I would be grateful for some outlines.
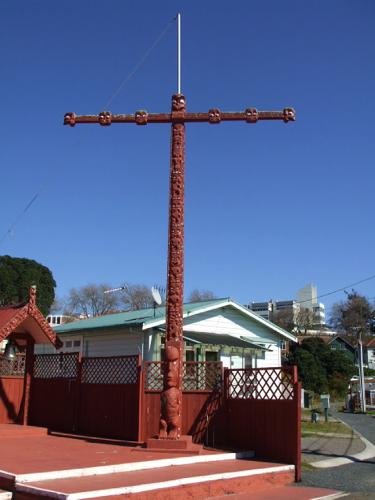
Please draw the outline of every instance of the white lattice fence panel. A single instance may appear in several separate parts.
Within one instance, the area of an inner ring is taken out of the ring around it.
[[[82,363],[81,382],[88,384],[136,384],[138,380],[138,356],[103,357],[83,358]]]
[[[228,397],[232,399],[278,400],[292,400],[294,397],[294,376],[292,371],[284,368],[267,368],[265,369],[234,369],[228,370]]]
[[[62,353],[60,354],[42,354],[34,356],[34,378],[50,379],[57,378],[63,378],[76,379],[78,375],[78,371],[79,353]]]
[[[222,380],[222,362],[185,362],[183,365],[183,390],[186,391],[202,390],[207,391],[212,391],[217,389],[221,386]]]

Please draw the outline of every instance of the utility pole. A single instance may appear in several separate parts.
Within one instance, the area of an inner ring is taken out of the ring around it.
[[[362,333],[362,329],[363,328],[359,327],[358,332],[358,347],[359,375],[360,389],[360,393],[361,411],[366,414],[366,395],[364,375],[363,360],[363,354]]]

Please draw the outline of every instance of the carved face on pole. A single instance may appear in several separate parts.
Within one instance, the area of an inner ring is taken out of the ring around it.
[[[166,379],[167,387],[169,388],[178,386],[178,369],[179,351],[177,347],[171,346],[167,346],[166,349],[167,374],[167,381]]]
[[[186,107],[186,103],[185,96],[181,94],[176,94],[172,96],[172,111],[174,112],[178,112],[185,111]]]

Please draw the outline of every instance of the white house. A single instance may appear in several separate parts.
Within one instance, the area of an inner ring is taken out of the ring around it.
[[[281,347],[286,340],[297,342],[296,337],[229,298],[184,304],[184,330],[186,361],[222,361],[224,366],[233,368],[252,367],[276,367],[281,365]],[[79,352],[86,357],[140,354],[145,361],[157,361],[163,359],[165,330],[165,306],[155,309],[151,308],[147,309],[106,315],[56,326],[54,330],[63,343],[62,352]],[[47,346],[36,346],[36,353],[54,352]]]

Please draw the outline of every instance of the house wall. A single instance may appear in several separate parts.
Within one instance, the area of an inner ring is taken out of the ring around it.
[[[268,327],[251,318],[245,316],[239,311],[233,308],[228,307],[209,311],[199,314],[199,318],[195,316],[188,317],[184,319],[184,331],[228,334],[234,335],[239,337],[244,336],[251,338],[258,342],[262,339],[265,341],[272,341],[277,343],[278,339],[277,335],[272,333]]]
[[[143,332],[134,332],[127,330],[116,331],[109,329],[105,329],[95,332],[76,331],[76,333],[60,334],[60,338],[64,345],[60,352],[79,352],[85,357],[108,356],[143,354],[144,345],[143,340]],[[46,345],[36,344],[34,351],[37,354],[49,354],[57,352],[51,345]],[[82,338],[81,347],[69,349],[65,348],[66,341]]]
[[[235,308],[226,307],[218,310],[209,311],[188,317],[184,319],[184,332],[217,333],[218,345],[197,345],[193,348],[201,354],[196,353],[195,360],[200,361],[206,361],[205,351],[218,351],[218,360],[222,361],[224,366],[230,368],[243,368],[250,367],[257,368],[281,366],[281,338],[266,325],[260,324],[257,320],[247,317]],[[145,361],[159,361],[161,350],[161,331],[155,328],[144,331],[134,327],[126,329],[113,328],[86,331],[76,331],[75,333],[59,334],[63,342],[74,339],[82,339],[80,349],[72,347],[68,350],[65,345],[63,351],[78,352],[87,357],[140,354]],[[262,344],[271,351],[260,352],[253,349],[245,349],[233,347],[224,347],[220,345],[220,334],[229,334],[239,337],[247,337],[258,343]],[[51,346],[36,346],[35,353],[50,353],[55,352]]]
[[[367,362],[368,368],[373,369],[375,369],[375,346],[373,347],[368,347],[367,350]]]
[[[219,339],[220,334],[230,334],[239,337],[245,337],[253,339],[257,343],[261,343],[271,350],[256,354],[253,350],[247,349],[231,348],[229,347],[220,349],[220,359],[225,367],[232,368],[242,368],[249,367],[249,357],[253,358],[251,364],[253,368],[274,367],[281,366],[281,340],[277,335],[272,333],[268,327],[259,323],[251,318],[246,317],[235,309],[226,307],[219,310],[208,311],[199,315],[199,319],[195,316],[188,317],[184,321],[184,332],[193,332],[216,333]]]

